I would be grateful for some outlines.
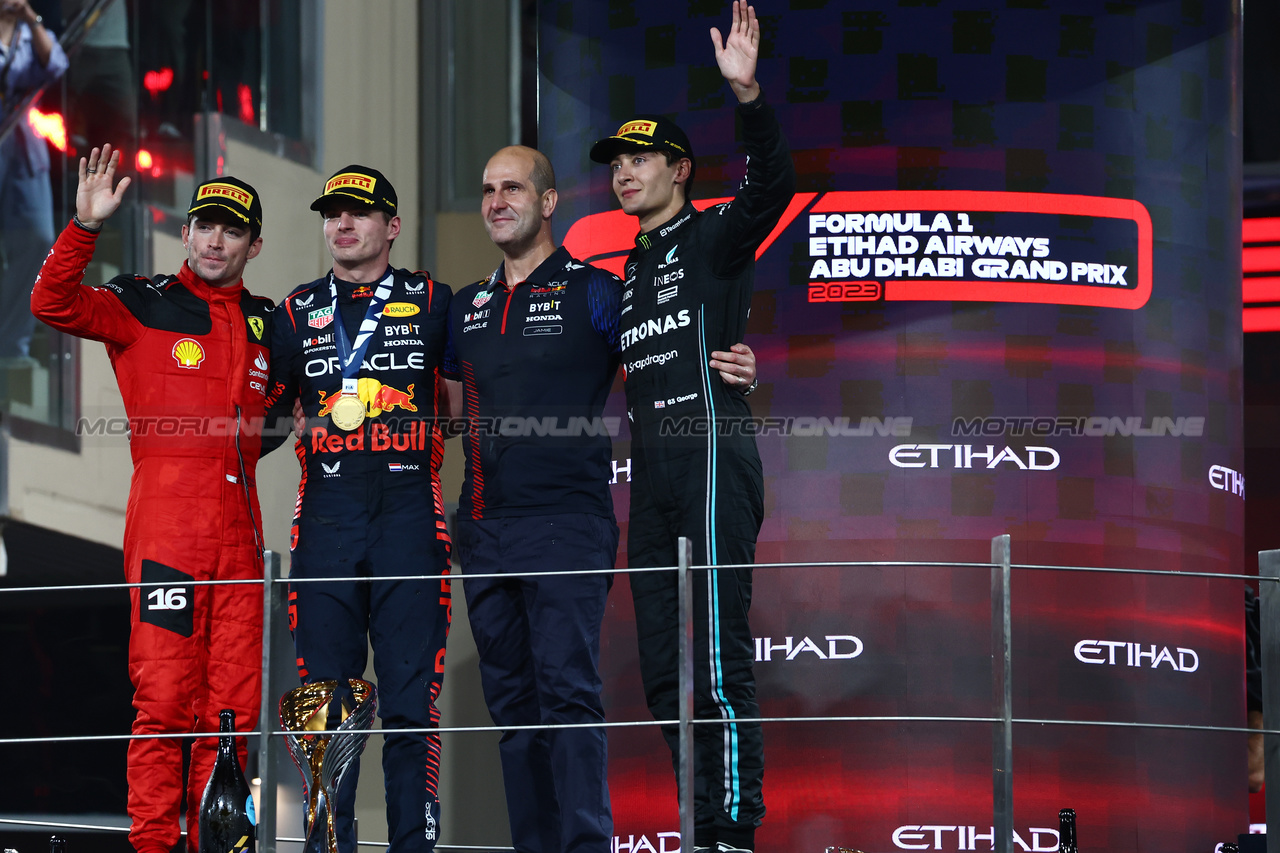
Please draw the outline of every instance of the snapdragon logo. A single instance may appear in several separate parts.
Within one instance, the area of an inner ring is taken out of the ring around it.
[[[993,469],[1002,464],[1022,470],[1048,471],[1058,468],[1061,461],[1060,454],[1053,448],[1042,446],[1027,446],[1020,451],[1008,446],[997,452],[994,445],[985,445],[985,450],[975,450],[975,445],[927,444],[906,444],[893,447],[889,453],[889,461],[897,468],[916,468]]]
[[[638,372],[651,365],[663,365],[669,361],[678,357],[678,350],[672,350],[665,353],[658,353],[649,355],[635,361],[631,362],[627,365],[627,371],[630,373]]]
[[[1178,647],[1172,650],[1168,646],[1160,647],[1154,644],[1142,644],[1133,642],[1085,639],[1078,642],[1074,649],[1075,658],[1085,664],[1112,666],[1123,666],[1158,669],[1165,665],[1172,671],[1190,673],[1199,670],[1199,656],[1194,650]]]
[[[980,832],[977,826],[927,824],[899,826],[891,837],[896,848],[904,850],[964,851],[993,850],[995,835],[993,827],[986,827],[984,832]],[[1056,829],[1029,827],[1021,831],[1014,829],[1012,839],[1013,845],[1019,850],[1031,853],[1050,853],[1059,849],[1059,837]]]

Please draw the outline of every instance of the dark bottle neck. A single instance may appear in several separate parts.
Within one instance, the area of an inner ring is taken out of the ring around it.
[[[219,755],[234,755],[234,739],[231,735],[235,732],[235,712],[230,709],[223,709],[220,713],[220,724]]]

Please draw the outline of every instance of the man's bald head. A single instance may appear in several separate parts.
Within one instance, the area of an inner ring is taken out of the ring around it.
[[[527,161],[528,167],[526,174],[535,193],[540,196],[548,190],[556,188],[554,169],[549,159],[546,155],[536,149],[521,145],[514,145],[501,149],[493,155],[490,162],[501,157],[509,157],[520,158]]]
[[[549,159],[535,149],[525,146],[508,146],[495,153],[486,165],[482,179],[482,217],[491,240],[511,257],[554,250],[549,223],[557,202],[554,173]]]

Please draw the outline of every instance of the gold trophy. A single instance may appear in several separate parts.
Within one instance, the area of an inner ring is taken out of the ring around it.
[[[349,692],[341,690],[340,681],[332,680],[308,684],[285,693],[278,704],[282,727],[290,733],[286,737],[292,758],[303,778],[306,807],[306,849],[314,849],[322,836],[327,852],[338,853],[335,822],[336,793],[348,770],[363,751],[376,712],[377,694],[375,686],[361,679],[349,679]],[[335,698],[339,691],[347,694]]]

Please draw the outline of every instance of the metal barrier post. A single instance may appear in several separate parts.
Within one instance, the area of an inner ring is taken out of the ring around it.
[[[1280,587],[1276,582],[1280,577],[1280,550],[1259,551],[1260,629],[1264,728],[1269,730],[1280,728],[1280,620]],[[1267,782],[1265,798],[1266,803],[1268,851],[1280,851],[1280,739],[1272,735],[1264,735],[1264,771]]]
[[[993,731],[993,760],[992,764],[994,847],[995,853],[1010,853],[1013,829],[1011,637],[1011,555],[1010,536],[1006,534],[992,538],[991,561],[993,565],[991,577],[992,638],[992,686],[995,715],[1002,720]]]
[[[273,628],[281,615],[281,598],[276,580],[280,577],[281,561],[279,553],[268,550],[264,554],[264,567],[261,706],[258,726],[260,733],[258,751],[259,796],[257,842],[257,850],[261,853],[276,853],[276,804],[277,794],[276,763],[279,741],[268,734],[276,728],[275,711],[279,692],[272,674],[272,642]]]
[[[692,586],[690,582],[689,567],[692,560],[691,541],[686,537],[678,537],[678,589],[679,643],[678,654],[679,726],[679,814],[682,852],[693,850],[694,817],[693,812],[694,766],[692,721],[694,709]]]

